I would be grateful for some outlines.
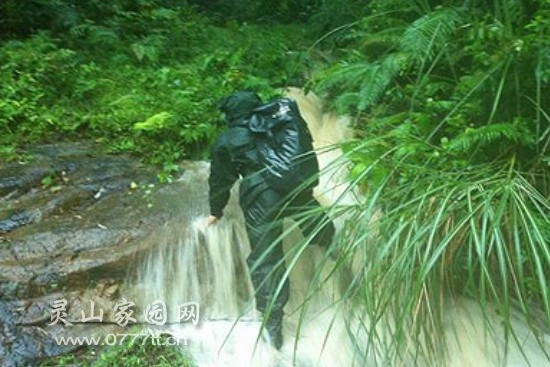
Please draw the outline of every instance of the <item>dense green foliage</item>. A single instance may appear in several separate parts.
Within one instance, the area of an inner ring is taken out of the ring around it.
[[[446,1],[444,6],[433,6],[427,1],[414,1],[405,7],[401,1],[372,1],[370,15],[332,34],[331,45],[340,45],[335,61],[319,72],[311,82],[312,88],[322,93],[341,112],[353,116],[359,138],[343,145],[351,164],[352,186],[363,190],[364,198],[356,207],[338,208],[340,214],[350,216],[345,245],[349,258],[363,253],[368,262],[361,277],[364,293],[357,298],[374,321],[397,320],[393,334],[397,343],[384,346],[385,364],[392,365],[408,358],[440,359],[444,353],[443,339],[428,340],[424,335],[442,335],[445,305],[449,296],[460,295],[475,299],[488,314],[495,311],[502,316],[510,342],[516,342],[512,321],[518,312],[533,325],[550,325],[550,190],[548,173],[550,134],[549,96],[546,92],[550,82],[550,1],[493,1]],[[425,348],[412,352],[405,349],[411,339]],[[384,338],[371,328],[367,330],[375,345]]]
[[[360,291],[353,298],[373,320],[398,319],[393,332],[395,343],[386,346],[387,365],[395,365],[412,339],[418,341],[420,357],[441,358],[441,339],[417,340],[442,327],[445,298],[456,295],[477,299],[484,310],[497,310],[510,327],[516,310],[534,325],[550,325],[550,175],[550,120],[548,87],[550,82],[550,0],[482,0],[260,1],[237,0],[225,1],[117,0],[110,2],[94,0],[76,8],[63,0],[34,0],[23,6],[20,1],[6,0],[0,4],[0,149],[3,159],[15,159],[27,143],[81,138],[100,140],[109,151],[129,151],[161,165],[167,175],[180,159],[202,157],[218,130],[215,100],[237,88],[254,88],[267,98],[278,88],[290,85],[307,86],[353,120],[358,138],[343,144],[346,160],[337,163],[350,170],[352,189],[362,190],[363,200],[352,206],[334,205],[334,214],[350,217],[343,233],[344,257],[365,256],[364,272],[357,275]],[[376,343],[379,335],[373,334],[370,342]]]
[[[548,125],[548,117],[543,108],[550,100],[550,96],[540,93],[549,80],[548,41],[540,35],[549,33],[548,10],[542,7],[528,18],[519,2],[495,5],[503,7],[493,14],[480,8],[442,7],[430,11],[428,7],[413,6],[388,13],[397,6],[390,1],[376,7],[376,12],[347,30],[345,37],[341,37],[347,51],[340,58],[340,62],[320,74],[319,89],[337,97],[333,100],[340,110],[357,115],[357,127],[383,139],[377,146],[386,145],[396,148],[388,167],[405,157],[409,163],[421,164],[429,160],[431,167],[452,165],[456,168],[463,168],[471,164],[507,159],[516,154],[522,169],[528,169],[539,163],[536,158],[543,159],[546,147],[545,129]]]
[[[220,127],[216,122],[219,118],[215,108],[217,99],[235,89],[252,88],[269,98],[274,92],[274,88],[301,81],[300,69],[296,68],[302,57],[298,41],[304,32],[299,28],[291,26],[273,26],[268,30],[255,25],[229,23],[220,28],[190,7],[163,7],[160,1],[141,2],[142,8],[136,9],[123,1],[103,9],[100,2],[90,2],[91,10],[78,15],[79,22],[59,31],[55,29],[41,30],[24,39],[6,40],[0,49],[0,134],[3,158],[17,158],[17,149],[31,142],[90,138],[102,142],[109,151],[129,151],[164,166],[164,172],[168,173],[179,159],[202,157],[207,146]],[[57,6],[63,2],[46,3]],[[95,17],[83,18],[89,14]]]

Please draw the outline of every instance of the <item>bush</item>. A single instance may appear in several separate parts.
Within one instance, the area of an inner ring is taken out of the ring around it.
[[[306,72],[302,64],[305,53],[299,48],[306,31],[298,27],[273,27],[266,29],[258,26],[233,23],[221,29],[189,7],[143,7],[136,9],[129,7],[111,8],[112,13],[101,20],[85,19],[65,33],[54,38],[51,32],[41,32],[25,40],[7,42],[0,48],[1,76],[6,82],[0,86],[0,118],[1,144],[7,148],[0,151],[4,160],[17,158],[18,149],[38,141],[58,141],[64,139],[92,139],[103,143],[108,151],[133,153],[170,171],[176,167],[175,163],[184,158],[203,158],[207,153],[209,144],[220,128],[216,102],[222,96],[237,89],[254,89],[265,97],[273,96],[276,87],[303,82]]]

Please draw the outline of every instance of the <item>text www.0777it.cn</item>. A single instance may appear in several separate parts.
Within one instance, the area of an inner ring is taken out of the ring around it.
[[[125,342],[132,344],[138,344],[145,345],[149,343],[152,345],[164,346],[166,345],[170,346],[187,345],[187,339],[180,339],[166,334],[161,340],[161,336],[144,333],[136,333],[132,334],[128,333],[126,334],[107,334],[103,336],[82,336],[74,337],[70,336],[62,337],[55,337],[57,345],[88,346],[101,346],[105,345],[109,346],[120,345]]]

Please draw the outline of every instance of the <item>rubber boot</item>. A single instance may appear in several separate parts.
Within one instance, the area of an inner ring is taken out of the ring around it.
[[[277,315],[271,314],[266,324],[266,328],[269,334],[272,343],[274,347],[279,351],[283,343],[282,330],[282,315]]]

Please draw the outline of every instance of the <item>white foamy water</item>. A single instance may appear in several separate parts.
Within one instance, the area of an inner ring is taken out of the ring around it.
[[[179,305],[189,302],[200,303],[201,322],[197,325],[179,322],[172,311],[168,326],[163,329],[186,341],[185,351],[195,360],[198,366],[238,366],[249,367],[304,366],[352,366],[351,357],[345,354],[351,350],[349,345],[343,346],[346,335],[342,315],[337,306],[329,307],[339,296],[336,285],[338,276],[333,276],[320,291],[315,292],[308,308],[300,307],[305,295],[310,292],[310,281],[323,262],[321,250],[315,246],[305,249],[299,259],[300,265],[293,268],[291,275],[291,298],[285,309],[287,314],[283,328],[284,344],[280,352],[275,350],[269,342],[269,336],[262,327],[262,317],[255,310],[250,282],[244,261],[249,250],[248,243],[238,208],[232,203],[229,210],[218,224],[205,230],[201,229],[203,217],[196,219],[188,229],[171,225],[163,230],[167,233],[162,242],[144,263],[144,267],[139,277],[141,304],[152,303],[156,300],[166,301],[168,310],[176,310]],[[298,233],[291,233],[288,242],[301,240]],[[330,270],[330,264],[325,264],[325,278]],[[298,324],[302,328],[298,333]]]
[[[340,302],[342,292],[349,284],[350,273],[358,272],[365,260],[356,255],[352,264],[341,267],[332,275],[333,263],[326,260],[319,248],[314,245],[303,249],[296,245],[302,240],[298,231],[292,231],[285,240],[286,262],[290,269],[290,299],[285,308],[283,331],[284,344],[280,351],[275,350],[268,341],[267,333],[263,332],[261,316],[255,311],[252,289],[244,261],[250,250],[241,213],[236,201],[234,192],[222,220],[216,225],[205,230],[200,227],[207,212],[207,182],[208,166],[199,164],[197,169],[191,170],[181,178],[193,183],[192,188],[178,205],[184,208],[181,221],[168,223],[150,239],[154,247],[138,272],[136,291],[141,306],[159,299],[165,301],[169,310],[176,310],[178,306],[187,302],[197,302],[200,306],[200,324],[180,323],[173,312],[164,330],[186,341],[183,351],[191,356],[199,367],[322,367],[390,366],[375,348],[366,352],[368,319],[362,316],[360,308]],[[463,300],[450,301],[444,317],[445,334],[437,337],[445,338],[447,350],[447,367],[550,367],[550,363],[543,351],[550,351],[547,341],[540,346],[522,319],[515,320],[513,325],[523,349],[512,342],[506,345],[499,318],[495,315],[488,315],[493,331],[488,331],[482,313],[474,302]],[[320,149],[350,136],[346,122],[331,114],[324,114],[317,98],[311,95],[305,96],[297,89],[288,93],[297,100],[315,138],[315,146]],[[341,199],[346,190],[341,169],[330,169],[330,163],[341,156],[339,149],[319,153],[320,167],[328,169],[315,193],[324,205],[339,200],[345,204],[353,203],[354,193],[348,193]],[[394,367],[430,367],[434,366],[410,357]],[[380,333],[384,334],[384,324],[379,324]],[[415,348],[412,344],[411,356]]]

